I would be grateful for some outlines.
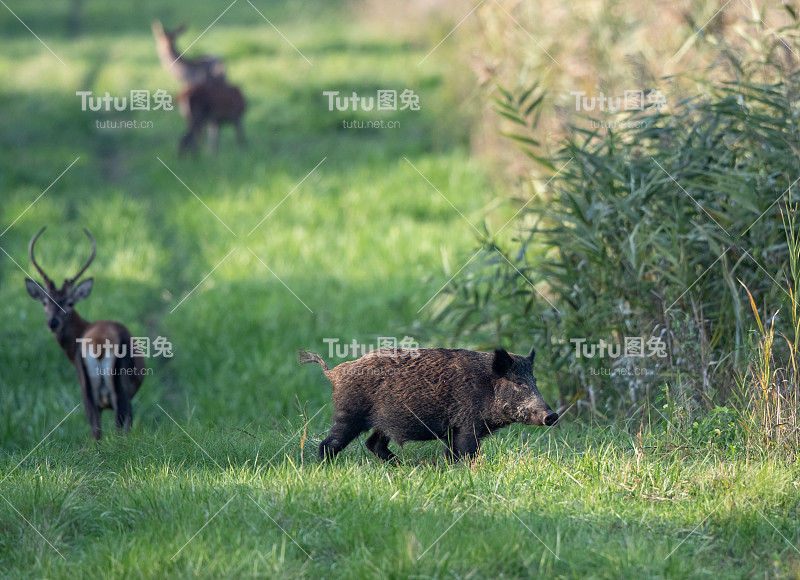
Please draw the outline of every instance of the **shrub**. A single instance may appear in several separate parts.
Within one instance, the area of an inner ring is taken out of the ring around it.
[[[794,274],[788,271],[791,245],[787,245],[780,203],[789,203],[800,174],[797,158],[800,147],[800,78],[795,63],[777,43],[796,38],[797,22],[781,36],[760,39],[763,51],[738,52],[729,47],[721,48],[715,73],[698,80],[699,94],[669,106],[669,110],[622,113],[598,121],[594,130],[573,119],[559,150],[552,157],[539,149],[535,127],[543,93],[537,86],[514,92],[501,89],[496,109],[520,129],[510,134],[540,167],[551,172],[547,195],[537,196],[521,211],[527,225],[523,235],[504,248],[488,239],[483,254],[458,276],[439,299],[436,321],[472,337],[472,342],[535,343],[549,348],[548,378],[566,401],[588,390],[590,402],[612,408],[642,402],[654,387],[681,375],[680,387],[697,404],[713,409],[717,400],[731,395],[747,364],[751,305],[780,332],[790,328],[791,320],[775,316],[769,305],[792,304],[785,287]],[[643,337],[652,347],[663,341],[666,356],[579,357],[571,340],[622,345],[625,337]]]

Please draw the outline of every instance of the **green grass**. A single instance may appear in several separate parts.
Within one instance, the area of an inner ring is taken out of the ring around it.
[[[575,426],[542,434],[519,428],[487,442],[483,456],[471,466],[446,466],[436,445],[411,444],[403,451],[404,464],[394,469],[378,463],[358,444],[330,465],[318,464],[311,449],[301,450],[294,428],[241,430],[190,423],[185,434],[167,421],[155,429],[138,429],[128,439],[109,435],[97,449],[59,440],[39,449],[4,484],[3,494],[67,558],[63,560],[6,504],[1,507],[3,564],[14,576],[49,577],[133,576],[232,577],[534,577],[729,577],[797,575],[799,561],[786,541],[797,540],[798,468],[777,461],[731,460],[712,449],[660,449],[637,456],[631,435],[608,427]]]
[[[80,401],[78,382],[46,327],[41,307],[26,296],[23,272],[3,253],[0,258],[0,574],[13,578],[149,577],[588,577],[800,575],[797,522],[800,473],[795,464],[707,445],[703,438],[670,441],[658,428],[646,435],[643,455],[626,429],[580,419],[548,432],[516,426],[486,441],[483,456],[471,466],[445,464],[437,444],[408,444],[397,469],[380,464],[357,442],[330,465],[317,462],[314,449],[331,422],[330,388],[318,368],[296,366],[298,346],[327,355],[323,337],[372,343],[379,336],[412,336],[426,346],[435,334],[421,308],[474,252],[476,233],[449,203],[477,226],[497,230],[516,210],[499,202],[486,169],[469,155],[470,106],[461,104],[466,66],[447,42],[419,68],[417,64],[447,31],[438,21],[408,39],[315,1],[258,6],[313,63],[312,68],[246,4],[237,3],[193,48],[191,53],[216,52],[228,58],[229,79],[241,85],[250,105],[245,124],[251,148],[240,153],[224,129],[220,156],[177,159],[176,151],[183,124],[176,112],[97,114],[80,111],[79,89],[124,96],[132,88],[178,88],[156,59],[149,21],[190,21],[185,47],[223,8],[138,7],[135,13],[113,4],[87,6],[82,36],[71,38],[65,9],[34,2],[10,6],[67,64],[62,65],[10,15],[4,16],[0,72],[4,77],[0,225],[5,230],[76,157],[79,161],[0,237],[0,247],[28,272],[27,241],[43,225],[49,226],[37,249],[39,260],[56,281],[73,274],[89,251],[80,228],[88,227],[98,241],[94,293],[78,310],[88,319],[118,318],[136,335],[165,336],[173,345],[174,358],[148,360],[153,371],[134,400],[135,421],[129,437],[118,437],[106,412],[103,442],[93,446],[80,407],[58,424]],[[422,110],[386,115],[401,128],[372,132],[341,129],[342,120],[373,115],[329,112],[322,90],[367,93],[380,88],[413,89],[420,95]],[[96,119],[153,120],[153,129],[109,132],[94,128]],[[304,440],[298,399],[312,418]],[[468,336],[444,346],[471,346]],[[169,172],[171,168],[208,208]],[[557,389],[540,385],[551,399]]]

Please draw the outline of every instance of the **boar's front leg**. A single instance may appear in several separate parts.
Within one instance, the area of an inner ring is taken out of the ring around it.
[[[390,438],[383,432],[376,428],[367,440],[365,444],[368,450],[384,461],[397,461],[397,456],[389,450],[388,445]]]
[[[363,423],[350,420],[342,420],[336,419],[334,425],[329,432],[328,436],[319,444],[319,456],[321,460],[337,455],[340,452],[367,427]]]
[[[453,439],[453,450],[457,460],[468,459],[476,457],[480,449],[480,445],[479,440],[476,434],[470,431],[463,431],[461,432],[455,432]]]

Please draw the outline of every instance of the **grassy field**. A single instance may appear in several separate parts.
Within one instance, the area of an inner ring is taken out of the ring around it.
[[[408,444],[396,469],[381,464],[357,442],[332,463],[319,464],[315,449],[331,422],[330,387],[317,367],[297,367],[296,348],[315,350],[331,362],[324,339],[374,344],[378,336],[411,337],[424,346],[486,347],[455,336],[450,344],[433,344],[426,303],[475,252],[479,230],[497,231],[516,211],[469,149],[474,94],[458,33],[426,57],[457,21],[429,16],[424,25],[400,28],[354,6],[306,1],[257,5],[280,34],[248,3],[237,2],[192,48],[191,55],[212,52],[227,58],[229,80],[241,86],[250,104],[244,126],[251,146],[242,152],[223,128],[220,155],[177,158],[177,144],[184,125],[176,111],[82,112],[76,90],[125,97],[131,89],[177,91],[177,84],[158,63],[149,22],[189,23],[184,48],[228,6],[181,7],[145,2],[135,12],[114,4],[86,5],[81,16],[41,2],[8,5],[54,51],[53,55],[4,7],[0,13],[3,127],[0,131],[0,320],[0,574],[8,578],[169,577],[247,578],[488,577],[800,577],[800,468],[765,451],[719,445],[712,431],[673,432],[659,415],[614,423],[567,414],[563,424],[548,430],[516,426],[485,442],[483,455],[471,465],[447,465],[437,444]],[[120,319],[138,336],[166,337],[175,356],[147,360],[153,371],[134,400],[135,420],[129,437],[119,437],[107,412],[101,445],[90,443],[77,380],[46,326],[42,309],[24,291],[28,239],[44,224],[49,227],[37,245],[37,259],[56,281],[73,275],[89,254],[83,226],[98,239],[94,294],[77,308],[86,319]],[[420,111],[330,112],[323,91],[369,95],[386,88],[420,95]],[[399,121],[394,129],[345,129],[342,121]],[[105,120],[153,122],[145,129],[98,129]],[[552,404],[557,389],[539,382]],[[508,349],[525,353],[531,345],[513,344]]]

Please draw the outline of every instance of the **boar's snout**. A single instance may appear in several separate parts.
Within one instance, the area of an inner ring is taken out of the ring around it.
[[[543,407],[528,408],[527,413],[527,417],[522,422],[535,426],[551,426],[555,424],[559,418],[559,415],[547,406],[548,407],[542,408]]]

